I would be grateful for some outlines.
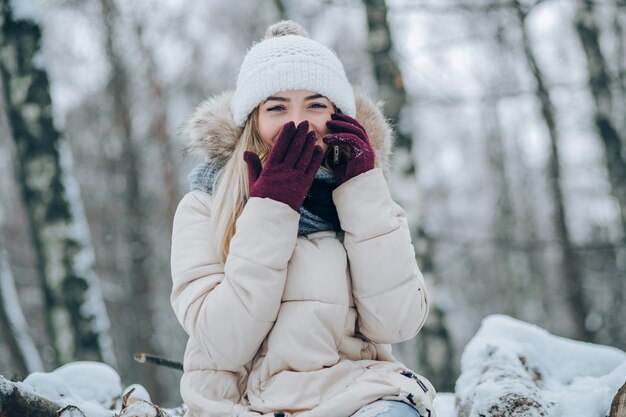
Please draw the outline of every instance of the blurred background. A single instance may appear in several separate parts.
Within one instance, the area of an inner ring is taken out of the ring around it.
[[[117,368],[125,385],[141,382],[158,405],[179,406],[179,370],[133,362],[133,353],[148,352],[181,361],[187,338],[170,308],[169,250],[172,217],[179,199],[188,191],[187,175],[198,160],[181,156],[186,139],[179,134],[181,125],[203,98],[234,88],[238,68],[248,47],[276,20],[291,18],[306,27],[313,38],[334,49],[343,62],[350,80],[384,103],[384,111],[398,130],[391,187],[394,198],[408,211],[416,254],[430,290],[432,306],[428,324],[415,339],[393,347],[399,359],[429,378],[440,391],[453,391],[462,349],[487,314],[503,313],[538,325],[560,336],[626,348],[626,152],[626,2],[622,0],[243,0],[238,2],[223,0],[0,0],[0,91],[0,299],[0,374],[16,379],[75,360],[102,360]]]

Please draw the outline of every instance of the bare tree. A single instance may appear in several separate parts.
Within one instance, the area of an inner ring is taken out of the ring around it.
[[[39,60],[41,35],[39,27],[34,21],[14,17],[9,1],[0,0],[0,46],[3,58],[0,62],[0,69],[10,132],[15,144],[16,175],[27,210],[48,312],[47,326],[58,363],[79,359],[102,360],[112,365],[116,363],[109,333],[109,322],[94,266],[94,255],[77,183],[73,177],[71,152],[67,144],[53,125],[47,73]]]
[[[520,142],[514,137],[507,141],[507,126],[501,121],[501,110],[502,90],[508,91],[519,89],[518,79],[507,74],[515,74],[515,69],[510,58],[517,57],[518,52],[506,34],[506,24],[501,17],[492,19],[496,24],[494,40],[495,53],[492,59],[497,61],[495,77],[491,76],[487,83],[488,92],[483,102],[483,108],[486,144],[492,189],[496,197],[493,227],[494,251],[497,256],[493,261],[502,263],[502,281],[511,297],[507,297],[506,302],[511,313],[516,316],[524,315],[524,306],[530,298],[543,300],[543,309],[550,305],[546,295],[544,257],[542,251],[526,248],[520,248],[517,242],[524,241],[529,242],[538,241],[536,211],[532,203],[532,176],[521,157]]]
[[[622,10],[622,5],[619,0],[615,0],[613,7],[613,28],[615,43],[616,44],[614,53],[616,65],[616,74],[621,95],[622,100],[621,109],[626,109],[626,34],[623,26],[624,14]],[[622,126],[626,124],[626,120],[622,120]]]
[[[403,78],[394,55],[392,34],[387,20],[388,10],[384,0],[362,0],[366,8],[368,31],[368,49],[372,62],[380,96],[384,101],[385,114],[393,124],[399,124],[402,111],[407,102],[407,96],[404,86]],[[397,147],[411,154],[413,139],[410,134],[398,129],[397,136]],[[415,168],[412,164],[406,171],[414,173]]]
[[[285,3],[283,0],[273,0],[278,16],[280,20],[284,20],[288,19],[287,10]]]
[[[431,303],[428,320],[415,340],[417,349],[414,353],[418,360],[415,367],[426,375],[434,386],[439,390],[445,392],[454,392],[454,384],[459,372],[454,359],[455,353],[452,338],[445,322],[447,312],[436,303]],[[441,283],[437,282],[439,278],[436,272],[433,252],[435,247],[431,238],[423,227],[419,227],[417,231],[417,237],[415,241],[416,251],[419,260],[421,269],[427,282],[441,287]]]
[[[612,88],[612,81],[609,67],[600,43],[600,30],[595,14],[593,1],[587,0],[579,0],[577,4],[575,23],[576,30],[587,60],[587,68],[589,76],[589,88],[594,100],[594,119],[599,138],[603,146],[606,165],[612,194],[620,206],[620,217],[622,229],[622,242],[626,243],[626,160],[623,153],[626,138],[619,126],[624,124],[623,106],[619,106]],[[610,256],[610,261],[618,270],[611,281],[613,301],[613,310],[618,314],[609,314],[606,320],[610,331],[616,339],[622,331],[623,324],[621,318],[624,304],[624,297],[626,290],[623,267],[619,267],[617,248],[605,252]],[[619,20],[619,12],[614,18],[614,26],[616,30],[617,58],[624,58],[624,41]],[[617,86],[624,88],[624,79],[621,73],[624,62],[617,61]],[[619,115],[617,121],[615,115]]]
[[[134,24],[138,41],[138,47],[146,68],[146,77],[152,98],[151,103],[153,118],[152,127],[150,130],[151,136],[155,139],[159,147],[161,158],[161,165],[163,172],[163,181],[165,198],[166,214],[167,223],[169,227],[170,236],[175,211],[179,201],[179,190],[173,152],[168,130],[167,103],[166,93],[157,73],[157,65],[144,37],[144,28],[140,21],[135,20]]]
[[[613,120],[615,109],[608,66],[599,42],[599,30],[594,13],[594,2],[590,0],[579,0],[576,15],[575,26],[584,51],[587,58],[587,67],[589,75],[589,87],[595,102],[594,116],[595,124],[604,148],[606,161],[612,193],[619,203],[622,226],[625,242],[626,240],[626,162],[623,155],[624,138]]]
[[[108,91],[111,97],[114,116],[112,134],[109,140],[121,140],[123,148],[121,165],[126,181],[124,196],[126,231],[126,243],[129,249],[129,264],[128,271],[130,280],[129,305],[133,316],[129,323],[130,327],[130,348],[142,351],[155,352],[151,337],[155,330],[153,324],[151,275],[148,269],[148,262],[152,249],[148,240],[147,208],[141,182],[142,171],[139,146],[133,132],[131,120],[132,111],[131,100],[132,83],[127,69],[122,59],[123,53],[120,45],[115,41],[120,17],[115,1],[100,0],[105,32],[105,48],[111,71],[108,87]],[[155,398],[160,398],[161,390],[155,367],[142,367],[140,371],[142,383],[146,384]]]
[[[391,29],[387,20],[388,10],[385,0],[363,0],[366,9],[368,28],[368,46],[380,95],[384,100],[385,114],[392,123],[399,124],[403,110],[408,100],[401,71],[395,57]],[[436,305],[431,305],[430,316],[419,336],[415,339],[398,345],[400,354],[409,366],[415,367],[428,376],[438,389],[452,390],[454,378],[457,372],[454,366],[452,341],[446,327],[445,318],[445,311]],[[419,228],[415,237],[418,242],[416,254],[421,267],[430,284],[436,283],[432,240],[423,228]],[[398,126],[396,139],[399,150],[412,155],[413,136]],[[404,174],[416,175],[414,158],[410,158]]]
[[[561,172],[559,150],[559,134],[556,122],[555,107],[543,75],[533,51],[526,26],[526,19],[531,10],[523,5],[518,0],[514,0],[518,19],[522,34],[523,50],[536,84],[536,93],[547,130],[550,142],[550,151],[548,171],[551,196],[554,207],[554,224],[556,228],[556,235],[561,244],[560,251],[560,268],[561,278],[566,290],[565,298],[575,325],[576,337],[586,340],[593,340],[593,333],[585,326],[585,320],[589,311],[588,303],[583,292],[583,275],[579,259],[575,253],[566,219],[566,209],[561,182]]]

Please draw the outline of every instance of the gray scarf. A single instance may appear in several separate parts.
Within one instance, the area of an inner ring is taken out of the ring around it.
[[[332,230],[335,231],[340,231],[340,224],[332,198],[332,191],[336,185],[335,179],[333,173],[324,167],[320,167],[315,176],[314,181],[304,202],[300,210],[300,217],[298,235],[307,235],[315,232]],[[206,161],[196,166],[188,176],[191,191],[196,190],[200,190],[212,194],[214,186],[218,178],[223,165],[219,165],[209,161]]]

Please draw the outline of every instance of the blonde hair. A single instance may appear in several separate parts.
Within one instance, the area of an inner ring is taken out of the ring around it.
[[[224,263],[228,254],[231,240],[235,233],[236,221],[249,198],[249,190],[247,166],[243,158],[244,152],[248,150],[257,153],[263,163],[272,148],[262,140],[258,130],[258,107],[253,112],[246,123],[239,139],[236,144],[232,155],[222,170],[215,186],[212,211],[212,223],[216,236],[216,244],[220,261]]]

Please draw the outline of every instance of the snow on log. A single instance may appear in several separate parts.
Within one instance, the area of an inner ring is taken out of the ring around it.
[[[82,403],[87,402],[108,410],[114,409],[122,391],[122,387],[119,375],[112,367],[103,363],[82,361],[80,362],[73,362],[62,366],[49,373],[38,372],[30,374],[23,383],[30,385],[34,392],[62,405],[75,405],[87,412]],[[65,402],[70,398],[72,402]]]
[[[575,341],[552,335],[539,327],[501,315],[493,315],[484,319],[479,330],[466,347],[461,358],[461,374],[456,383],[457,412],[459,417],[498,417],[503,416],[512,417],[607,416],[613,397],[626,379],[626,353],[616,348]]]
[[[186,411],[186,406],[170,409],[165,409],[151,403],[150,396],[143,386],[134,384],[123,390],[119,376],[113,368],[103,363],[83,361],[66,364],[49,373],[37,372],[31,374],[22,382],[10,382],[0,376],[0,416],[5,417],[182,417]]]
[[[12,382],[7,380],[0,376],[0,415],[3,417],[55,417],[58,411],[61,407],[56,403],[38,395],[31,390],[28,386],[18,382]]]

